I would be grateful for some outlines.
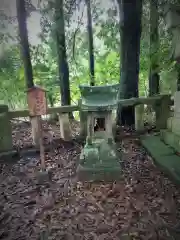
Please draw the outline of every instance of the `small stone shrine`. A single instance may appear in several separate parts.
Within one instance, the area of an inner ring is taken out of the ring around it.
[[[117,152],[112,130],[113,121],[112,118],[112,112],[114,108],[117,108],[118,101],[119,83],[114,85],[98,86],[80,86],[81,98],[81,111],[85,111],[87,115],[87,132],[86,143],[81,153],[79,165],[77,171],[79,181],[110,181],[117,180],[122,178],[122,172],[120,163],[120,159]]]

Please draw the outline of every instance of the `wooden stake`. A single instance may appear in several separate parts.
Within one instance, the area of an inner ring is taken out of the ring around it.
[[[38,124],[39,138],[40,154],[41,165],[41,169],[42,171],[46,171],[45,160],[45,151],[43,141],[43,135],[42,120],[40,115],[38,118]]]

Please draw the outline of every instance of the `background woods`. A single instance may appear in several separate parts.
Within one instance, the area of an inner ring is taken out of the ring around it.
[[[93,82],[97,85],[116,83],[120,81],[121,85],[120,97],[123,98],[152,95],[159,92],[164,93],[172,93],[176,90],[177,86],[175,79],[178,79],[179,73],[178,66],[172,61],[170,44],[171,38],[171,33],[167,30],[163,14],[163,8],[166,1],[145,1],[138,0],[127,3],[124,1],[112,1],[105,5],[101,0],[85,1],[76,1],[72,0],[66,1],[59,0],[55,1],[24,1],[24,10],[22,5],[19,6],[17,1],[17,8],[11,5],[11,11],[8,10],[10,6],[2,5],[0,14],[1,22],[1,45],[0,60],[1,64],[0,71],[0,100],[9,105],[10,109],[26,108],[26,96],[24,91],[26,85],[39,84],[48,90],[48,101],[50,106],[59,105],[65,105],[77,103],[79,96],[78,84],[89,84]],[[127,109],[123,114],[122,122],[133,123],[133,109]],[[21,34],[19,40],[18,20]],[[27,27],[27,35],[25,32]]]

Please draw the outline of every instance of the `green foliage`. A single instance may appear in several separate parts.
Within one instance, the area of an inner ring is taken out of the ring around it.
[[[96,85],[110,84],[119,82],[120,70],[120,59],[119,52],[120,46],[119,23],[117,14],[118,10],[116,4],[112,2],[112,4],[104,10],[101,5],[99,0],[94,0],[92,4],[93,28],[94,33],[95,77],[95,81]],[[65,2],[66,40],[68,59],[70,74],[70,83],[72,104],[76,103],[80,95],[78,87],[79,84],[89,84],[90,78],[89,74],[88,51],[86,24],[86,17],[84,12],[86,12],[83,1],[74,1],[70,0]],[[58,77],[57,55],[55,41],[53,15],[53,8],[41,0],[41,7],[39,11],[41,14],[41,32],[39,36],[41,40],[40,44],[36,46],[31,46],[31,57],[33,68],[34,80],[36,84],[43,86],[47,90],[49,103],[50,105],[59,104],[60,95]],[[16,41],[8,48],[4,51],[3,55],[0,59],[0,99],[6,103],[12,108],[21,108],[26,107],[26,99],[24,75],[23,64],[21,60],[20,52],[17,36]],[[161,17],[159,26],[160,40],[159,58],[161,81],[161,88],[162,92],[174,92],[176,84],[176,74],[175,65],[170,58],[171,50],[171,37],[166,28],[163,17]],[[139,80],[139,91],[140,95],[146,96],[148,92],[149,51],[149,4],[145,1],[143,10],[141,48],[140,69]],[[1,39],[1,43],[6,43],[11,36],[3,33],[3,21],[1,21],[0,35]],[[5,15],[0,13],[1,16],[5,18]],[[75,18],[74,15],[80,15]]]

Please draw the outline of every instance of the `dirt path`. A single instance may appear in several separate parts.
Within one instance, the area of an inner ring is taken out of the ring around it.
[[[45,127],[51,129],[52,138],[48,137],[51,145],[51,150],[46,156],[48,167],[52,169],[52,182],[42,186],[37,185],[35,176],[39,166],[39,158],[24,158],[14,165],[0,164],[0,239],[21,240],[32,239],[57,239],[78,240],[85,239],[114,240],[119,239],[123,240],[134,239],[150,239],[154,240],[159,239],[173,239],[171,230],[166,227],[167,223],[174,226],[179,220],[180,193],[174,185],[164,176],[159,171],[153,164],[151,160],[140,146],[138,139],[128,139],[124,140],[122,145],[123,155],[123,167],[125,178],[120,183],[106,184],[94,184],[88,183],[84,184],[77,182],[75,173],[78,157],[81,147],[78,143],[74,142],[66,144],[60,140],[53,141],[53,134],[57,137],[59,136],[53,133],[57,127],[53,126]],[[24,126],[14,127],[14,143],[19,146],[31,145],[31,139],[28,128],[25,124]]]

